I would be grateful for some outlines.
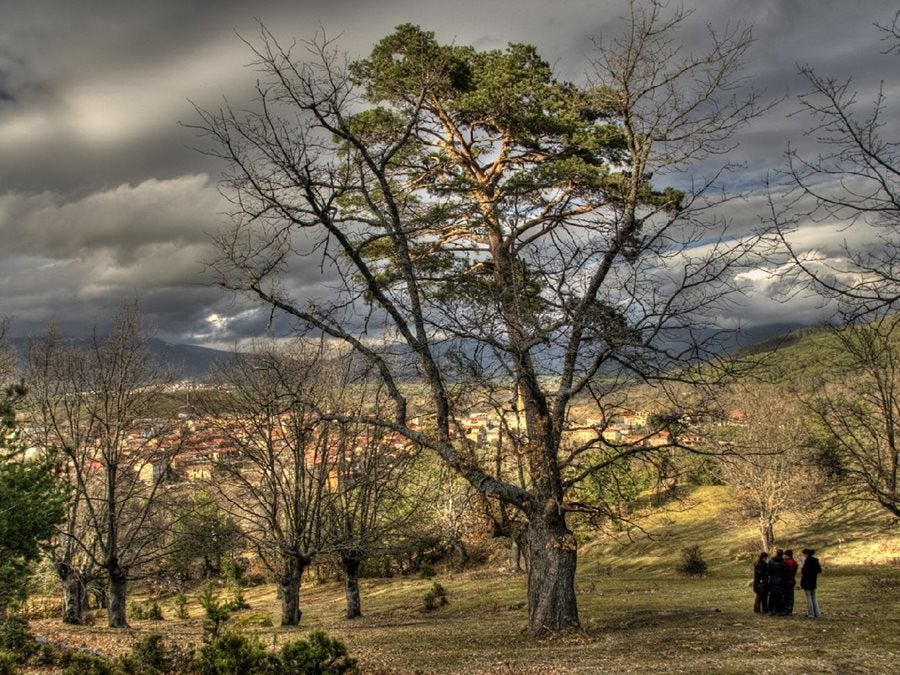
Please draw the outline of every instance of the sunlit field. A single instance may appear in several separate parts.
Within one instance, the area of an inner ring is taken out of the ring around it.
[[[435,578],[364,579],[362,583],[363,617],[350,621],[343,618],[344,594],[339,582],[307,583],[302,591],[303,618],[300,628],[263,627],[267,615],[276,623],[278,607],[273,586],[257,586],[243,591],[250,608],[234,614],[231,628],[258,636],[263,643],[274,647],[319,628],[343,640],[366,673],[767,673],[771,672],[864,673],[897,673],[900,662],[900,530],[889,517],[868,509],[848,509],[842,518],[832,513],[814,521],[794,517],[780,526],[779,541],[796,549],[813,546],[824,565],[819,594],[823,615],[818,621],[805,618],[803,591],[796,592],[794,617],[754,616],[750,566],[758,546],[752,522],[740,517],[724,488],[703,488],[690,494],[681,504],[649,520],[645,536],[612,538],[583,534],[577,585],[582,631],[539,639],[526,637],[525,577],[505,571],[499,549],[494,561],[459,573],[441,569]],[[162,600],[164,621],[131,620],[131,629],[117,631],[104,627],[102,619],[88,627],[63,627],[56,619],[32,619],[33,632],[73,646],[84,645],[106,654],[124,653],[137,636],[156,631],[181,644],[201,642],[202,609],[191,595],[188,619],[178,620],[172,597]],[[705,577],[685,578],[674,572],[684,546],[698,544],[710,569]],[[423,609],[423,598],[436,580],[446,588],[449,604],[429,612]],[[36,609],[48,606],[40,598],[31,605]]]

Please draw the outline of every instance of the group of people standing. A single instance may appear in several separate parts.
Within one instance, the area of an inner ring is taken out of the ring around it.
[[[822,571],[819,560],[814,556],[815,550],[805,548],[802,552],[804,558],[801,566],[794,558],[792,549],[776,549],[775,555],[770,558],[766,552],[760,553],[754,568],[753,588],[755,595],[754,612],[775,615],[792,615],[794,607],[794,597],[798,568],[800,575],[800,588],[805,592],[807,603],[806,617],[816,618],[821,615],[816,595],[817,577]]]

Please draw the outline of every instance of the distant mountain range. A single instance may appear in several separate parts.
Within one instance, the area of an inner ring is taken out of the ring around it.
[[[201,381],[209,378],[216,363],[223,362],[231,356],[231,352],[191,345],[169,343],[159,339],[151,338],[147,343],[151,359],[156,366],[171,373],[176,380],[194,380]],[[24,357],[29,341],[25,338],[13,338],[9,342],[20,354],[20,367],[25,365]],[[81,345],[87,346],[88,342],[87,338],[67,338],[66,342],[75,346]]]
[[[176,344],[153,338],[147,342],[154,364],[172,373],[176,379],[202,381],[209,378],[216,364],[225,361],[231,356],[231,352],[213,349],[194,345]],[[721,345],[722,351],[729,353],[734,352],[741,353],[766,351],[796,339],[804,329],[803,325],[779,323],[761,326],[742,331]],[[27,339],[13,339],[9,341],[23,355],[27,346]],[[87,344],[87,338],[68,338],[72,344]],[[406,348],[398,347],[398,354],[407,354]]]

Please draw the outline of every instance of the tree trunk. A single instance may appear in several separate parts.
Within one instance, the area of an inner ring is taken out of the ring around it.
[[[774,530],[774,523],[767,519],[760,519],[760,535],[763,546],[763,550],[770,553],[774,548],[775,541]]]
[[[299,598],[302,574],[306,566],[299,555],[287,555],[285,561],[282,575],[277,580],[278,592],[281,602],[281,626],[294,626],[299,625],[302,614]]]
[[[361,564],[360,556],[353,554],[341,556],[341,564],[343,569],[345,580],[346,610],[346,618],[351,619],[361,616],[361,604],[359,588],[359,572]]]
[[[529,522],[526,537],[528,549],[528,601],[529,617],[528,632],[532,635],[543,635],[557,631],[576,629],[579,624],[574,582],[577,557],[577,547],[575,537],[567,526],[564,513],[559,509],[556,500],[551,500],[539,513],[534,513]]]
[[[510,546],[508,550],[508,558],[507,562],[509,571],[516,573],[521,573],[522,569],[521,564],[521,549],[517,540],[513,536],[510,540]]]
[[[80,573],[73,567],[67,563],[59,562],[56,566],[63,588],[63,608],[62,619],[65,624],[79,625],[83,623],[83,614],[86,598],[86,586]]]
[[[109,571],[108,598],[108,626],[111,628],[127,628],[126,602],[127,598],[127,575],[123,569],[117,565],[113,565]]]

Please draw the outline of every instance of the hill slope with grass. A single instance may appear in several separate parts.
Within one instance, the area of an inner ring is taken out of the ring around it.
[[[434,579],[403,577],[362,580],[363,618],[344,620],[344,594],[340,582],[306,582],[302,591],[303,619],[300,628],[285,629],[263,625],[278,618],[278,605],[273,586],[260,586],[243,591],[250,608],[234,614],[230,622],[235,629],[258,636],[265,646],[275,647],[320,628],[343,640],[366,673],[729,673],[801,671],[823,673],[891,673],[900,661],[900,528],[893,518],[860,507],[815,518],[792,516],[779,525],[779,543],[795,549],[815,547],[825,569],[819,586],[823,617],[815,621],[803,618],[803,592],[798,592],[794,617],[771,617],[752,614],[753,595],[747,584],[758,546],[754,520],[742,517],[727,487],[701,487],[647,520],[643,536],[600,537],[582,531],[577,582],[582,631],[538,640],[526,636],[525,576],[507,572],[499,561],[463,571],[442,570]],[[178,644],[201,643],[202,610],[191,593],[187,619],[177,619],[174,598],[162,598],[163,622],[134,620],[128,632],[99,627],[66,627],[48,618],[32,620],[33,631],[49,638],[109,653],[124,652],[137,637],[157,630]],[[698,545],[708,565],[708,574],[695,578],[681,576],[674,572],[684,547]],[[424,600],[436,581],[446,590],[448,604],[427,612]]]

